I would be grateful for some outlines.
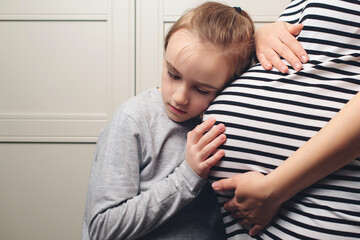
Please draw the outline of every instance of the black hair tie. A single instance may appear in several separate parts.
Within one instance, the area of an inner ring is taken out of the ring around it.
[[[240,7],[234,7],[236,11],[240,14],[242,10]]]

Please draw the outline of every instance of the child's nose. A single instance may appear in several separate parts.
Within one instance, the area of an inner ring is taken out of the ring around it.
[[[180,105],[184,105],[188,103],[188,90],[186,86],[182,85],[180,87],[179,85],[174,93],[174,101],[178,104]]]

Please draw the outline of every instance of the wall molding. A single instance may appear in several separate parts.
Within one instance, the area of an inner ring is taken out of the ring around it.
[[[42,14],[43,15],[37,14],[20,14],[22,15],[16,14],[17,15],[11,14],[0,14],[0,21],[108,21],[108,15],[104,14],[98,14],[94,15],[82,14]]]

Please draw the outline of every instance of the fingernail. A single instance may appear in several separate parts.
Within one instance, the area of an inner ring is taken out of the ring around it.
[[[222,124],[220,124],[217,126],[219,130],[224,130],[225,126]]]
[[[303,63],[306,63],[308,60],[308,58],[304,55],[303,54],[300,58]]]
[[[222,156],[226,153],[222,150],[219,150],[217,153],[218,155]]]
[[[209,120],[210,123],[215,123],[216,121],[217,120],[213,117],[212,116]]]
[[[295,63],[294,66],[295,70],[298,71],[301,69],[301,64],[299,63]]]
[[[215,188],[213,189],[218,188],[220,187],[220,184],[217,182],[215,182],[212,184],[212,188]]]
[[[281,65],[281,71],[282,73],[286,73],[287,71],[287,66],[283,65],[282,67]]]

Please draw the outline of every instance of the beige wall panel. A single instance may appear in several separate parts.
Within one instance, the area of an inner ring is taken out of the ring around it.
[[[256,0],[252,1],[246,0],[222,0],[224,1],[219,1],[227,4],[231,6],[237,6],[241,7],[249,13],[249,14],[255,22],[269,22],[276,21],[278,17],[282,12],[291,0]]]
[[[109,101],[108,107],[109,111],[108,117],[111,117],[112,114],[122,103],[135,95],[135,37],[135,0],[112,0],[111,11],[109,14],[109,27],[110,31],[109,38],[110,39],[109,44],[109,74],[111,80],[108,99]]]
[[[161,73],[163,41],[162,23],[163,19],[162,9],[163,7],[162,1],[156,0],[138,0],[136,3],[136,95],[152,87],[160,87],[161,79]]]
[[[71,14],[107,14],[107,0],[0,0],[0,14],[6,14],[4,15],[13,14]]]
[[[163,11],[165,16],[175,16],[177,17],[181,15],[187,10],[204,2],[204,0],[185,0],[181,1],[167,0],[163,0],[163,4],[164,6]]]
[[[0,148],[0,192],[1,196],[0,207],[0,239],[13,240],[17,239],[40,240],[62,240],[81,239],[81,228],[90,170],[94,153],[95,144],[7,144],[1,143]]]
[[[82,114],[106,114],[107,74],[107,27],[106,22],[71,22],[53,21],[47,22],[25,21],[14,22],[0,22],[0,31],[2,35],[0,42],[0,46],[5,46],[0,57],[0,67],[5,71],[0,71],[1,84],[6,83],[6,87],[0,88],[0,114],[23,114],[42,115],[63,114],[67,115]]]
[[[88,137],[88,141],[93,141],[104,124],[108,117],[108,106],[111,83],[108,74],[109,57],[108,34],[108,24],[104,21],[2,21],[0,25],[1,36],[0,41],[1,50],[0,65],[0,140],[7,141],[19,140],[22,136],[25,142],[30,137],[45,138],[64,137]]]

